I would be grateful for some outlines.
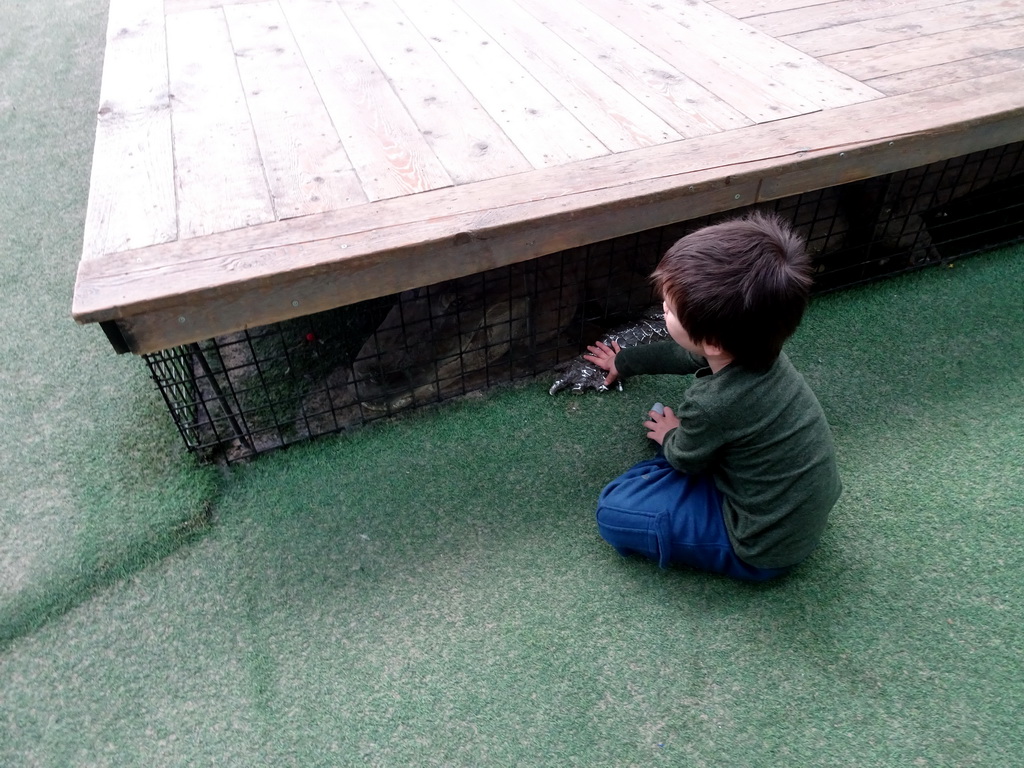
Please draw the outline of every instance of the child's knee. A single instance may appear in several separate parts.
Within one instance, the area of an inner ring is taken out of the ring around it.
[[[598,530],[604,540],[623,556],[638,555],[659,561],[660,553],[655,517],[647,513],[620,509],[605,505],[599,505],[596,514]]]

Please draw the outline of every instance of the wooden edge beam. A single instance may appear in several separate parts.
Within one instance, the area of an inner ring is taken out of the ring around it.
[[[129,351],[144,354],[246,328],[260,326],[502,266],[570,248],[760,202],[881,175],[1024,139],[1024,107],[1020,103],[1021,73],[1017,71],[695,139],[379,203],[94,258],[80,263],[72,316],[80,323],[115,323]]]

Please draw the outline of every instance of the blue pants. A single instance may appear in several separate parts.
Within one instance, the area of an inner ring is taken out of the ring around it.
[[[688,475],[675,470],[660,453],[654,458],[641,462],[610,483],[602,492],[598,500],[597,521],[600,535],[622,555],[639,555],[655,561],[663,568],[673,565],[683,565],[748,581],[765,581],[784,574],[791,569],[762,569],[747,564],[736,555],[729,540],[722,512],[721,495],[710,476]]]

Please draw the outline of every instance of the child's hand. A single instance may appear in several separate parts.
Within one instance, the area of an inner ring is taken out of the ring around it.
[[[644,427],[648,429],[647,437],[662,445],[665,437],[668,432],[680,425],[680,421],[675,415],[671,408],[665,406],[663,414],[659,414],[653,410],[649,412],[650,419],[644,423]]]
[[[615,366],[615,357],[621,349],[617,341],[613,340],[611,348],[599,340],[595,345],[588,346],[588,354],[583,355],[583,359],[592,363],[599,368],[606,371],[607,375],[604,382],[605,386],[610,386],[618,379],[618,373]]]

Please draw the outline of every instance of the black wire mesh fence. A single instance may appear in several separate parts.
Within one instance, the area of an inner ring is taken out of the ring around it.
[[[612,326],[638,317],[656,301],[647,277],[669,245],[693,229],[750,210],[742,209],[609,240],[416,290],[145,355],[146,362],[188,449],[202,458],[229,462],[497,385],[552,372],[577,357],[586,345]],[[963,257],[1024,238],[1024,143],[1017,143],[885,176],[782,199],[755,207],[775,211],[804,234],[815,264],[817,294]]]

